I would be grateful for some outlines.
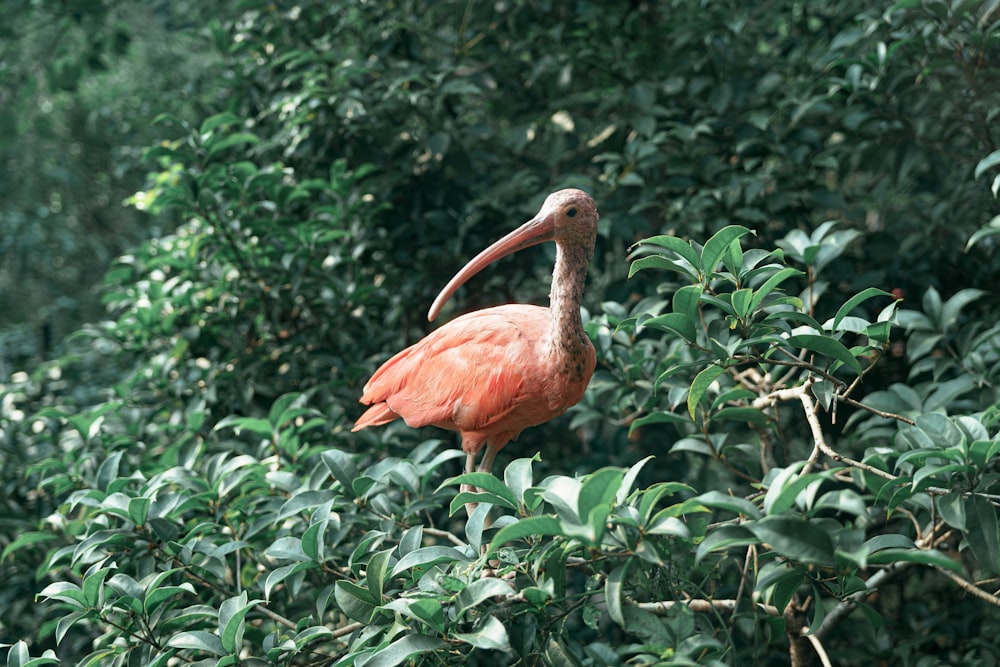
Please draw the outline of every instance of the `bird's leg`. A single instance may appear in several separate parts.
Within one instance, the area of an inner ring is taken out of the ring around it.
[[[481,472],[491,473],[493,464],[498,451],[499,450],[488,444],[482,460],[478,467],[478,471]]]
[[[498,448],[494,448],[491,444],[487,444],[486,450],[480,463],[477,470],[479,472],[491,473],[494,460],[498,451]],[[488,515],[485,520],[484,527],[487,527],[491,525],[491,520]],[[475,489],[478,491],[482,491],[482,489]]]
[[[466,473],[473,473],[476,469],[475,464],[476,454],[475,452],[467,452],[467,456],[465,470]],[[479,489],[467,483],[462,483],[460,486],[460,492],[468,492],[473,493],[479,491]],[[465,508],[470,519],[478,504],[477,503],[466,503]]]

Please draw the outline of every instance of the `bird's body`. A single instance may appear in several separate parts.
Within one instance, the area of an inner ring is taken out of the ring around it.
[[[366,386],[360,402],[373,406],[356,422],[355,429],[387,423],[401,416],[409,427],[435,426],[460,432],[465,453],[475,455],[487,444],[498,450],[526,428],[543,423],[563,413],[581,399],[595,367],[595,354],[592,346],[585,346],[581,354],[564,357],[546,354],[545,334],[550,324],[549,309],[537,306],[513,304],[476,311],[457,318],[396,355],[379,368]]]
[[[596,238],[598,213],[590,196],[579,190],[563,190],[549,196],[535,217],[476,256],[443,289],[430,310],[430,320],[458,287],[494,260],[535,244],[551,240],[558,244],[549,307],[515,304],[484,309],[458,317],[385,362],[366,384],[360,401],[370,407],[357,421],[352,430],[383,424],[400,417],[412,428],[430,425],[460,432],[467,457],[467,470],[472,472],[478,451],[487,448],[478,470],[489,471],[496,453],[524,429],[557,417],[581,399],[596,365],[595,349],[583,330],[580,305],[586,274]]]

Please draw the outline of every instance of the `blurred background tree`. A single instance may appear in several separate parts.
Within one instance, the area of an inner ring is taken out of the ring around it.
[[[197,33],[209,11],[199,2],[116,3],[87,0],[76,2],[27,2],[4,0],[0,37],[4,44],[0,72],[0,221],[0,376],[56,353],[63,338],[84,323],[103,316],[98,287],[113,258],[144,240],[171,231],[171,220],[154,220],[120,204],[142,186],[149,166],[140,159],[143,149],[161,138],[151,121],[158,113],[172,112],[187,116],[205,115],[220,103],[213,83],[222,60]]]

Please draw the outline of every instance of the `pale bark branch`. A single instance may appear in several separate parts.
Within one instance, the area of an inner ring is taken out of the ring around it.
[[[657,615],[666,615],[670,609],[676,606],[685,606],[694,611],[703,613],[716,611],[723,612],[735,612],[739,600],[731,599],[690,599],[686,600],[672,600],[652,602],[640,602],[628,601],[632,606]],[[756,602],[756,607],[770,616],[780,616],[781,614],[774,606]]]

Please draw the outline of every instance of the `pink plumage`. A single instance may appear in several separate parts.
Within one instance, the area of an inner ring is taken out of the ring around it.
[[[596,238],[598,214],[591,198],[585,192],[569,189],[550,194],[536,216],[476,256],[445,286],[428,313],[432,321],[456,289],[494,260],[549,239],[558,245],[549,308],[515,303],[476,311],[456,318],[385,362],[366,384],[360,402],[370,406],[351,430],[384,424],[400,417],[411,427],[434,426],[460,432],[467,457],[466,471],[473,471],[477,454],[485,445],[486,451],[478,470],[489,471],[497,452],[524,429],[557,417],[581,399],[596,366],[595,350],[583,330],[580,306],[586,274]]]

